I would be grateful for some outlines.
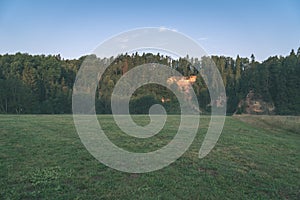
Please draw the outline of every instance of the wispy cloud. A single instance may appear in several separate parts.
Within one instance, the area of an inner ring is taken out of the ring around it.
[[[198,41],[204,41],[209,39],[206,37],[201,37],[196,39],[200,40]]]
[[[118,38],[119,42],[123,43],[127,43],[129,40],[129,38],[127,37],[123,38]]]
[[[161,32],[169,30],[176,32],[178,32],[178,30],[173,28],[170,28],[162,26],[160,27],[159,28],[159,32]]]
[[[163,26],[162,26],[160,27],[159,28],[159,32],[163,32],[167,30],[167,28]]]

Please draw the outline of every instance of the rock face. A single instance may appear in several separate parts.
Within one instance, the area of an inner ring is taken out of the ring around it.
[[[197,77],[196,76],[184,77],[183,76],[181,77],[174,76],[167,79],[167,83],[170,85],[175,83],[180,91],[184,93],[187,101],[190,101],[192,97],[190,93],[191,85],[191,84],[195,83]]]
[[[244,99],[239,102],[237,112],[236,110],[235,114],[259,114],[266,115],[275,114],[275,108],[273,103],[271,102],[267,102],[262,99],[261,95],[258,95],[253,92],[255,91],[250,90],[245,99]]]

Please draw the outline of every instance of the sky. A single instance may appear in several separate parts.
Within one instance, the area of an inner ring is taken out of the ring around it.
[[[59,54],[64,58],[76,58],[91,53],[100,44],[107,39],[122,32],[143,27],[163,27],[175,30],[192,38],[210,55],[221,55],[230,56],[235,58],[238,54],[243,57],[249,57],[253,53],[258,61],[266,60],[269,56],[280,55],[288,55],[292,49],[297,50],[300,45],[300,0],[239,0],[226,0],[167,1],[158,0],[150,1],[135,0],[129,1],[119,1],[111,0],[107,1],[61,0],[42,1],[36,0],[0,0],[0,54],[12,54],[18,52],[33,54]]]

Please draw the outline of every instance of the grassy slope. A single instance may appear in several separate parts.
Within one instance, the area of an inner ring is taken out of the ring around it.
[[[273,121],[266,119],[268,126],[255,126],[253,121],[264,121],[258,117],[249,120],[249,116],[243,117],[227,117],[225,126],[218,144],[208,156],[200,160],[197,155],[208,124],[208,118],[202,117],[199,133],[188,151],[184,155],[171,165],[159,171],[143,174],[128,174],[111,169],[100,163],[91,156],[82,144],[73,126],[72,116],[68,115],[15,116],[9,115],[0,115],[0,199],[31,199],[35,198],[50,199],[155,199],[243,199],[247,198],[258,199],[299,199],[300,195],[300,135],[297,128],[290,130],[283,126],[273,126],[269,124]],[[105,130],[113,132],[109,136],[114,142],[126,149],[140,151],[149,151],[165,145],[172,137],[178,123],[176,116],[171,116],[166,128],[159,134],[149,141],[131,139],[120,132],[113,122],[111,116],[99,116],[100,120]],[[140,123],[147,123],[147,118],[135,118]]]

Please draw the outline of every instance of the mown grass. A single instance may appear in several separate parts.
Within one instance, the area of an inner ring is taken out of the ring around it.
[[[296,123],[293,119],[286,122],[287,126],[278,126],[278,121],[274,121],[265,116],[250,116],[255,119],[249,120],[249,116],[227,117],[223,132],[218,143],[211,153],[203,159],[198,159],[198,152],[209,122],[209,117],[201,117],[200,127],[195,140],[187,152],[180,158],[169,166],[158,171],[142,174],[133,174],[120,172],[105,166],[91,156],[80,141],[73,124],[72,115],[0,115],[0,199],[300,199],[300,136],[299,129],[292,129],[286,128]],[[116,144],[127,150],[142,152],[152,151],[163,146],[169,142],[175,134],[178,124],[178,116],[169,116],[167,123],[162,132],[150,139],[136,139],[126,136],[114,123],[111,115],[99,116],[99,121],[111,140]],[[148,119],[146,116],[134,116],[135,121],[142,124],[146,124]],[[255,125],[254,120],[264,122],[268,125]]]

